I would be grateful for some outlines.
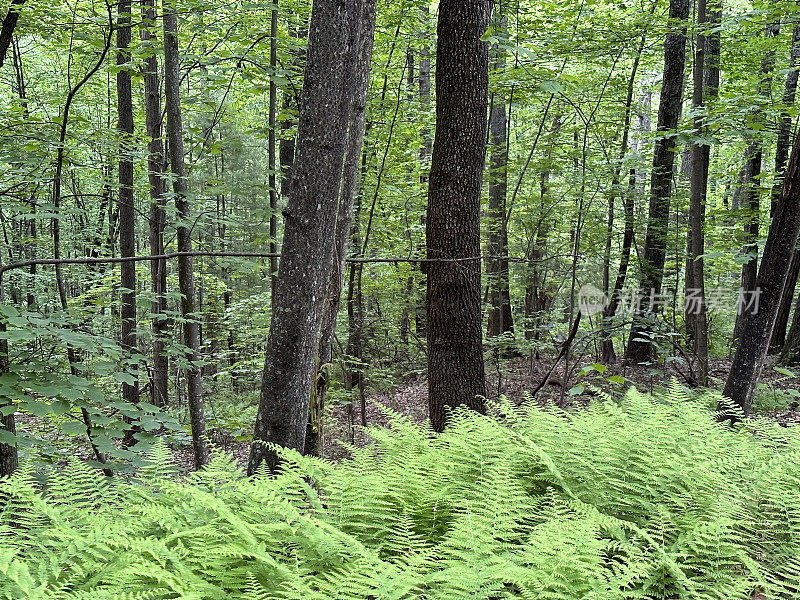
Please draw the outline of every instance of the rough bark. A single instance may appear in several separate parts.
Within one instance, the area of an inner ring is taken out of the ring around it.
[[[740,343],[737,348],[723,394],[746,415],[750,410],[758,381],[762,372],[788,271],[800,231],[800,135],[795,140],[791,159],[786,172],[783,190],[770,227],[756,282],[756,288],[760,293],[758,309],[744,312]],[[735,421],[740,417],[725,405],[719,406],[726,418]]]
[[[117,106],[118,121],[117,128],[120,137],[118,171],[118,197],[120,257],[135,256],[135,235],[134,178],[132,148],[134,127],[131,79],[131,73],[126,65],[130,62],[131,26],[131,0],[122,0],[118,5],[116,62],[118,69],[116,76]],[[121,287],[121,346],[130,354],[137,354],[136,317],[136,279],[135,262],[120,263]],[[122,383],[122,398],[131,403],[138,403],[139,392],[138,380],[135,384]],[[126,442],[131,445],[135,443],[130,430],[126,435]]]
[[[490,0],[442,0],[439,7],[436,76],[436,130],[429,183],[429,203],[427,212],[426,245],[429,258],[445,260],[480,256],[480,209],[482,178],[486,149],[488,81],[488,44],[480,40],[488,25],[491,8]],[[480,412],[485,411],[485,378],[482,345],[481,308],[481,262],[477,261],[429,263],[427,271],[427,315],[429,405],[432,427],[441,432],[446,425],[449,408],[464,405]]]
[[[146,132],[148,137],[148,174],[150,199],[149,222],[149,246],[152,255],[162,255],[164,251],[164,230],[166,218],[166,182],[164,177],[165,159],[163,140],[162,112],[158,61],[157,54],[145,57],[143,70]],[[170,332],[166,313],[167,305],[166,296],[167,268],[166,259],[150,261],[151,289],[153,297],[151,304],[152,319],[151,328],[153,337],[152,352],[151,402],[157,406],[166,406],[168,401],[168,384],[169,360],[165,350],[165,341]],[[153,31],[156,19],[154,0],[142,0],[142,25],[139,35],[144,42],[152,43],[156,40]]]
[[[656,312],[662,283],[666,253],[671,189],[675,152],[675,138],[668,134],[677,127],[681,111],[685,62],[686,26],[689,10],[689,0],[670,0],[669,17],[673,24],[664,41],[664,68],[658,115],[658,138],[655,143],[650,195],[647,231],[641,265],[640,287],[645,305],[638,310],[631,331],[626,357],[629,362],[635,363],[648,361],[652,356],[654,347],[652,341],[653,329],[649,322]]]
[[[376,10],[376,0],[364,0],[359,29],[359,48],[353,82],[352,103],[340,197],[336,221],[334,246],[327,297],[323,310],[317,365],[317,376],[312,389],[313,397],[305,445],[307,453],[321,454],[322,447],[325,404],[337,317],[339,312],[356,195],[359,187],[360,165],[364,133],[368,86],[373,47]]]
[[[183,130],[180,94],[180,73],[177,18],[174,4],[165,3],[163,19],[165,57],[164,61],[167,133],[171,171],[173,175],[173,189],[178,222],[177,233],[178,252],[192,252],[190,205],[187,196],[188,186],[184,154]],[[199,325],[195,311],[195,297],[193,263],[192,256],[179,256],[178,261],[178,277],[181,296],[181,313],[183,320],[183,340],[189,365],[186,370],[187,390],[187,400],[193,440],[194,466],[197,470],[209,462],[210,457],[207,440],[203,401]]]
[[[314,378],[322,314],[329,279],[340,182],[347,137],[348,114],[351,105],[350,90],[358,38],[356,31],[364,0],[316,0],[313,5],[290,199],[284,214],[285,224],[281,259],[275,289],[275,298],[268,339],[259,406],[247,471],[252,474],[264,460],[270,468],[277,468],[278,455],[267,442],[304,452],[312,382]]]

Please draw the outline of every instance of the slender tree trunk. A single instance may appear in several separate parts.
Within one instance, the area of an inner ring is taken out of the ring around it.
[[[6,440],[13,443],[7,443],[0,439],[0,478],[12,475],[18,466],[18,452],[16,443],[11,440]],[[7,397],[0,397],[0,433],[12,436],[17,434],[14,411],[6,412],[7,409],[13,405]],[[9,372],[9,348],[8,341],[5,335],[0,335],[0,376]],[[0,274],[0,304],[5,303],[4,290],[4,284],[2,274]],[[7,329],[5,318],[0,318],[0,334],[4,334]],[[2,260],[0,256],[0,265],[2,265]]]
[[[298,131],[297,153],[293,168],[291,195],[286,209],[282,256],[275,291],[275,309],[272,314],[258,412],[247,472],[254,473],[263,460],[273,470],[280,462],[277,453],[264,444],[268,442],[303,452],[309,412],[310,391],[314,378],[322,315],[330,274],[338,199],[353,89],[352,82],[358,42],[358,24],[364,0],[315,0],[312,10],[308,53]]]
[[[788,107],[794,105],[798,82],[798,62],[800,62],[800,25],[793,29],[789,73],[788,71],[783,97],[784,109],[778,124],[778,135],[775,159],[775,183],[772,189],[772,214],[780,196],[791,140],[792,117],[788,112]],[[796,250],[782,297],[778,315],[771,343],[771,350],[777,352],[782,350],[785,343],[787,326],[792,303],[800,269],[800,252]]]
[[[270,214],[269,223],[270,249],[271,254],[277,253],[278,201],[276,152],[277,102],[277,87],[274,74],[277,67],[278,10],[276,5],[271,12],[270,47],[270,65],[271,73],[269,89],[268,142],[268,177]],[[278,266],[278,258],[274,255],[270,260],[270,286],[272,302],[274,309],[275,290]]]
[[[420,10],[423,27],[423,45],[420,52],[418,79],[418,85],[421,113],[428,114],[431,104],[431,49],[429,43],[428,29],[430,18],[428,7],[423,5]],[[430,127],[424,125],[422,132],[422,144],[419,151],[420,165],[420,183],[423,190],[428,188],[429,171],[433,141],[433,137]],[[423,271],[418,279],[418,291],[414,296],[419,300],[416,309],[415,325],[416,333],[419,338],[426,338],[427,318],[425,300],[427,281]],[[423,241],[418,250],[420,256],[425,256],[426,252]],[[426,224],[426,217],[424,213],[420,217],[421,224],[424,228]]]
[[[744,228],[745,245],[742,250],[743,254],[750,254],[752,258],[742,265],[741,285],[743,292],[748,293],[755,291],[758,268],[758,244],[760,225],[760,205],[762,189],[760,181],[762,170],[763,147],[761,139],[757,134],[752,140],[747,150],[744,182],[743,186],[747,215]],[[771,93],[772,74],[775,64],[775,50],[769,50],[762,59],[760,71],[762,77],[759,83],[757,93],[767,100]],[[779,23],[767,23],[765,30],[765,38],[770,39],[778,35],[780,27]],[[739,312],[734,330],[734,342],[737,343],[741,336],[744,318],[744,314]],[[756,104],[752,118],[758,122],[764,122],[765,117],[761,108]]]
[[[191,252],[192,246],[190,223],[191,219],[189,202],[187,196],[188,186],[184,155],[183,130],[180,94],[180,73],[177,18],[174,4],[166,3],[164,7],[163,21],[165,57],[164,61],[167,132],[168,143],[177,217],[179,223],[177,229],[177,243],[179,252]],[[181,296],[181,313],[183,320],[183,340],[189,365],[186,370],[188,407],[192,433],[195,469],[199,469],[209,462],[210,458],[206,434],[203,399],[199,328],[195,307],[193,261],[191,256],[181,256],[178,260],[178,277]]]
[[[666,254],[670,201],[675,151],[675,138],[668,134],[677,127],[681,110],[685,62],[686,26],[689,10],[689,0],[670,0],[669,17],[674,24],[666,36],[664,44],[664,73],[658,115],[658,128],[659,136],[655,143],[647,231],[641,266],[640,290],[644,298],[644,311],[638,310],[630,336],[626,357],[629,362],[637,363],[649,360],[652,355],[654,330],[649,322],[654,316],[659,306]]]
[[[705,297],[705,276],[704,265],[705,243],[704,230],[710,156],[710,146],[699,142],[706,130],[704,113],[707,100],[717,95],[719,84],[719,44],[712,45],[706,30],[718,28],[721,6],[712,8],[708,20],[706,0],[697,0],[697,21],[698,29],[694,67],[694,79],[693,102],[695,140],[692,146],[691,194],[689,218],[691,247],[690,262],[693,284],[691,310],[686,311],[691,320],[695,353],[698,359],[697,379],[699,386],[708,386],[708,330],[707,307]]]
[[[117,52],[116,61],[118,69],[116,76],[118,123],[117,127],[120,137],[118,174],[119,190],[118,194],[120,249],[120,257],[135,256],[135,234],[134,179],[132,149],[134,128],[131,79],[131,74],[126,65],[130,62],[131,26],[131,0],[123,0],[118,4],[117,37]],[[121,299],[121,346],[130,354],[137,354],[136,315],[136,265],[132,262],[120,264],[122,294]],[[122,395],[124,400],[133,404],[138,402],[139,392],[138,380],[135,384],[122,383]],[[126,442],[130,445],[134,445],[133,430],[126,432]]]
[[[360,164],[365,123],[367,95],[373,46],[376,11],[376,0],[364,0],[359,27],[359,46],[354,79],[354,87],[340,197],[336,222],[333,258],[326,304],[324,305],[318,354],[317,377],[312,390],[313,399],[305,445],[307,453],[321,455],[322,451],[325,404],[336,323],[340,306],[355,200],[359,186]]]
[[[486,128],[488,85],[488,44],[480,40],[488,26],[491,9],[490,0],[442,0],[439,5],[436,80],[436,109],[437,123],[429,185],[429,202],[427,214],[426,243],[429,258],[448,260],[480,256],[480,211],[482,180],[486,149]],[[464,405],[480,412],[485,412],[485,379],[482,344],[481,309],[481,262],[477,260],[469,262],[429,262],[427,270],[428,356],[429,404],[432,425],[436,431],[442,431],[446,425],[449,408]]]
[[[150,193],[149,232],[149,246],[152,255],[164,254],[164,232],[166,217],[166,203],[165,158],[163,140],[162,113],[158,59],[154,53],[144,59],[144,74],[145,117],[148,140],[148,173]],[[152,354],[151,400],[155,406],[166,406],[168,402],[168,386],[169,360],[165,350],[165,341],[170,333],[166,313],[167,305],[166,296],[167,268],[166,259],[150,261],[152,301],[151,305],[152,319],[151,328],[153,337]],[[152,30],[155,25],[156,15],[154,0],[142,0],[142,16],[143,22],[140,32],[142,42],[153,43],[156,37]]]
[[[746,415],[752,406],[753,396],[764,365],[783,289],[800,230],[800,135],[795,140],[791,159],[786,172],[782,196],[777,206],[770,228],[756,282],[756,288],[759,292],[758,306],[743,312],[742,336],[733,360],[723,394]],[[736,421],[739,416],[722,404],[720,408],[730,420]]]
[[[611,193],[608,209],[606,240],[606,254],[604,264],[604,290],[609,300],[603,313],[601,344],[601,354],[603,362],[609,363],[617,360],[610,328],[619,306],[619,296],[625,284],[629,264],[634,232],[634,190],[629,188],[623,195],[625,222],[619,268],[613,289],[610,285],[611,244],[613,232],[615,200],[620,189],[622,164],[628,150],[633,107],[634,89],[641,58],[647,39],[646,29],[642,34],[638,48],[627,83],[625,113],[618,164],[614,168]],[[653,2],[650,15],[654,13],[657,2]]]
[[[487,337],[494,337],[513,332],[513,324],[509,284],[508,237],[506,215],[506,204],[508,184],[508,124],[505,95],[499,92],[493,92],[489,119],[490,139],[490,157],[487,253],[491,258],[486,263],[489,291],[489,308],[487,328]],[[498,50],[494,63],[494,70],[501,73],[505,68],[505,56],[503,50]],[[498,18],[501,27],[505,28],[508,24],[506,18]]]

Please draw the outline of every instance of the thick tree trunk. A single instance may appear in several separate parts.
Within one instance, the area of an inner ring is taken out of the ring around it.
[[[125,66],[130,62],[131,24],[131,0],[123,0],[118,4],[117,37],[117,52],[116,61],[118,69],[116,76],[118,123],[117,127],[120,137],[118,173],[119,190],[118,194],[120,250],[120,257],[135,256],[135,234],[134,179],[132,149],[134,128],[131,79],[130,70]],[[136,265],[132,262],[120,264],[121,286],[121,344],[125,351],[131,354],[137,353],[136,317]],[[135,384],[122,383],[122,395],[124,400],[131,403],[138,403],[139,392],[138,380]],[[131,429],[126,433],[126,442],[130,445],[135,443]]]
[[[481,260],[444,262],[480,256],[480,211],[482,180],[486,149],[486,132],[488,84],[488,44],[480,40],[488,26],[491,9],[491,0],[441,0],[439,7],[436,78],[436,129],[429,184],[429,203],[427,213],[426,245],[429,258],[444,260],[427,265],[428,356],[429,404],[431,421],[435,430],[442,431],[446,425],[449,408],[464,405],[480,412],[485,412],[485,379],[482,344],[481,309]]]
[[[653,347],[652,338],[654,331],[650,322],[658,310],[666,255],[670,200],[675,152],[675,137],[668,134],[677,127],[681,111],[685,62],[686,26],[689,10],[689,0],[670,0],[669,16],[674,25],[667,34],[664,44],[664,73],[658,113],[658,138],[655,143],[647,230],[641,266],[640,288],[643,298],[644,307],[639,307],[631,331],[626,357],[629,362],[636,363],[648,361],[652,357]]]
[[[336,221],[334,249],[326,302],[324,306],[318,354],[317,375],[312,391],[313,400],[311,408],[305,446],[306,452],[321,455],[322,447],[325,404],[336,323],[339,312],[356,194],[359,187],[360,165],[364,132],[368,86],[373,47],[376,10],[376,0],[364,0],[360,24],[358,56],[353,80],[354,88],[341,190]]]
[[[171,171],[174,175],[173,184],[177,217],[179,224],[177,228],[178,252],[191,252],[192,246],[190,223],[191,219],[190,208],[187,196],[188,186],[184,156],[183,130],[180,94],[180,80],[177,18],[174,5],[167,3],[164,7],[163,19],[165,58],[164,64],[167,128]],[[178,277],[181,296],[181,312],[183,320],[183,339],[189,366],[186,370],[188,407],[192,433],[195,469],[199,469],[209,462],[210,458],[206,434],[203,400],[200,345],[199,326],[195,309],[195,297],[193,263],[192,256],[180,256],[178,260]]]
[[[800,25],[793,30],[790,60],[790,67],[787,77],[783,97],[784,110],[779,121],[775,160],[775,183],[772,190],[772,213],[780,197],[791,141],[792,118],[788,111],[788,107],[794,105],[798,82],[798,62],[800,62]],[[785,288],[782,296],[781,303],[771,343],[771,351],[780,352],[784,347],[789,316],[800,269],[800,252],[796,251],[794,256]]]
[[[164,177],[165,163],[163,139],[162,114],[158,59],[154,53],[144,59],[145,124],[148,138],[148,174],[150,193],[149,232],[149,247],[152,255],[164,254],[164,242],[163,237],[166,218],[166,182]],[[151,402],[157,406],[166,406],[168,402],[168,380],[169,366],[165,348],[165,341],[170,333],[166,313],[167,306],[166,297],[167,265],[165,260],[150,261],[152,301],[151,306],[152,317],[151,328],[153,337],[152,352]],[[140,35],[143,42],[152,43],[157,38],[151,29],[155,26],[156,14],[154,0],[142,0],[142,24]]]
[[[777,206],[770,228],[756,282],[756,288],[759,292],[759,306],[744,312],[741,341],[737,348],[723,394],[745,414],[749,412],[766,357],[782,293],[800,230],[800,135],[795,141],[791,159],[787,169],[781,198]],[[738,416],[721,404],[720,408],[730,420],[736,421]]]
[[[364,0],[316,0],[313,5],[295,160],[293,168],[291,194],[286,210],[282,257],[280,263],[262,381],[261,394],[248,466],[251,475],[265,459],[271,469],[279,463],[277,453],[266,446],[266,442],[304,452],[311,388],[314,377],[322,315],[330,274],[335,223],[352,93],[352,80],[358,41],[358,24]]]

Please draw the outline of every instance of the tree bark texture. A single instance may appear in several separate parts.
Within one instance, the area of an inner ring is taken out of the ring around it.
[[[267,442],[304,452],[312,382],[314,378],[323,308],[327,295],[341,176],[346,144],[355,56],[358,40],[356,32],[364,0],[316,0],[313,5],[290,197],[284,215],[283,255],[279,267],[258,411],[247,471],[252,474],[264,460],[270,468],[276,468],[280,459]]]
[[[742,320],[741,340],[735,353],[723,394],[745,414],[749,412],[766,357],[782,293],[800,230],[800,134],[795,140],[791,158],[785,177],[783,190],[770,227],[756,282],[756,289],[760,291],[758,310],[746,311]],[[724,406],[720,406],[727,418],[734,421],[739,417]]]
[[[131,77],[131,72],[126,66],[130,62],[131,26],[131,0],[122,0],[118,6],[116,63],[118,68],[116,79],[118,123],[117,128],[120,136],[118,174],[119,191],[118,196],[120,255],[126,257],[135,255],[135,233],[134,178],[132,148],[134,128]],[[121,344],[124,350],[131,354],[137,353],[136,318],[136,281],[135,262],[120,263],[121,289]],[[137,382],[133,384],[122,383],[122,395],[124,400],[131,403],[138,402],[139,391]],[[133,445],[134,439],[127,434],[127,442]]]
[[[426,239],[428,257],[434,259],[452,259],[480,256],[480,211],[482,180],[486,149],[488,78],[488,44],[480,39],[487,29],[491,10],[490,0],[442,0],[439,6],[436,77],[436,129],[429,182]],[[447,421],[449,408],[464,405],[480,412],[485,412],[485,378],[482,345],[481,290],[481,262],[477,260],[469,262],[441,262],[427,264],[427,316],[429,405],[431,421],[435,430],[442,431]]]
[[[152,255],[164,255],[164,242],[163,237],[166,218],[166,182],[164,177],[165,165],[159,68],[157,55],[153,53],[145,58],[143,70],[146,132],[148,137],[148,172],[150,199],[149,222],[149,246]],[[167,268],[166,259],[150,261],[151,289],[153,297],[151,305],[152,319],[151,328],[153,337],[152,352],[151,402],[157,406],[166,406],[168,401],[168,382],[169,364],[165,349],[165,341],[169,334],[166,296]],[[144,42],[152,43],[156,40],[152,29],[155,25],[156,15],[154,0],[142,0],[142,24],[140,36]]]
[[[373,49],[376,12],[376,0],[364,0],[359,27],[359,47],[353,82],[354,87],[340,197],[336,221],[334,247],[326,302],[324,306],[318,354],[317,376],[312,392],[315,402],[312,403],[306,441],[306,451],[320,456],[323,437],[323,424],[329,369],[333,354],[333,346],[337,317],[339,313],[356,194],[359,188],[360,168],[370,70]]]
[[[164,7],[163,21],[165,56],[165,84],[167,133],[177,216],[179,223],[177,230],[178,252],[191,252],[192,246],[190,223],[191,219],[190,208],[187,196],[188,186],[184,156],[183,129],[180,96],[180,83],[177,17],[174,4],[166,3]],[[181,296],[181,312],[183,320],[183,339],[189,364],[186,370],[187,386],[187,398],[192,434],[195,468],[199,468],[208,463],[210,458],[207,440],[203,401],[199,325],[195,311],[195,296],[192,257],[183,255],[178,258],[178,277]]]

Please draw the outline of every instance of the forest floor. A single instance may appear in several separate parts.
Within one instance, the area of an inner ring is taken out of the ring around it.
[[[558,365],[549,381],[534,398],[542,407],[554,404],[566,409],[579,409],[588,405],[596,394],[595,390],[623,392],[633,386],[644,392],[650,392],[669,384],[673,378],[686,385],[688,369],[685,364],[674,363],[666,367],[627,367],[620,362],[610,365],[604,372],[583,368],[592,362],[584,359],[572,366],[565,384],[563,364]],[[398,414],[418,424],[424,423],[428,416],[427,376],[418,372],[385,391],[368,393],[366,399],[366,421],[369,426],[385,426],[390,423],[392,414]],[[532,366],[529,356],[488,362],[486,366],[488,399],[491,403],[503,395],[516,404],[524,402],[552,368],[553,357],[543,357]],[[773,363],[769,362],[764,370],[754,406],[754,415],[773,419],[782,426],[800,425],[800,376],[791,377],[774,369]],[[336,405],[332,407],[325,424],[324,443],[324,458],[337,461],[350,455],[349,445],[360,447],[369,443],[369,434],[361,426],[361,415],[359,406]],[[248,441],[235,440],[228,431],[211,430],[211,440],[214,447],[233,455],[242,468],[246,465],[250,445]],[[722,390],[731,360],[713,360],[710,366],[710,388]],[[192,451],[190,446],[174,446],[173,457],[181,472],[191,471]],[[24,429],[37,429],[38,418],[20,415]],[[625,384],[617,385],[608,379],[623,376]],[[90,453],[87,447],[73,450],[74,455]],[[586,386],[582,393],[572,388],[581,384]]]
[[[535,399],[542,407],[553,404],[569,409],[587,406],[596,393],[590,388],[609,389],[608,377],[619,376],[625,377],[625,382],[618,390],[623,391],[633,386],[646,393],[669,384],[672,379],[685,384],[687,368],[678,364],[664,368],[641,367],[631,368],[618,361],[601,374],[595,371],[583,376],[578,375],[580,368],[572,368],[565,385],[563,378],[563,364],[558,366],[551,376],[549,383],[540,390]],[[488,397],[490,401],[503,396],[520,405],[547,375],[552,366],[552,358],[539,360],[532,366],[529,357],[486,363]],[[366,420],[369,425],[388,425],[390,417],[382,407],[422,424],[428,417],[427,376],[416,374],[389,391],[367,395]],[[791,378],[774,370],[770,360],[763,372],[754,408],[754,415],[771,418],[783,426],[800,425],[800,407],[790,393],[800,386],[800,378]],[[359,426],[361,416],[357,407],[352,415],[346,406],[335,407],[331,414],[325,439],[325,457],[336,461],[350,454],[345,444],[365,445],[370,437]],[[710,388],[719,390],[723,388],[731,363],[731,359],[713,360],[710,366]],[[569,394],[572,387],[581,384],[589,384],[583,393]],[[354,418],[357,426],[350,425]]]

